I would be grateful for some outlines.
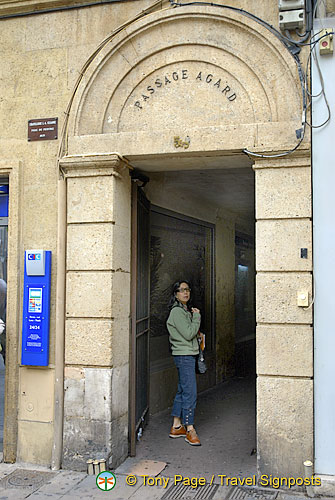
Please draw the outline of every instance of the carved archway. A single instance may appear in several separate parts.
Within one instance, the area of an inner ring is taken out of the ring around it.
[[[211,151],[244,147],[253,147],[267,143],[270,134],[282,145],[296,142],[295,130],[301,126],[301,108],[300,85],[296,65],[292,57],[278,39],[260,24],[238,13],[212,7],[197,7],[193,6],[156,12],[136,22],[121,32],[105,47],[86,73],[75,98],[70,127],[70,137],[108,135],[110,149],[128,155],[144,153],[143,142],[147,142],[147,152],[169,152],[162,145],[161,137],[169,132],[168,149],[173,150],[173,133],[201,129],[204,133],[193,133],[188,151]],[[80,153],[84,142],[70,141],[72,153]],[[227,139],[234,134],[234,148],[227,144]],[[225,136],[224,144],[217,138]],[[107,152],[105,143],[102,152]],[[236,144],[236,134],[239,138]]]

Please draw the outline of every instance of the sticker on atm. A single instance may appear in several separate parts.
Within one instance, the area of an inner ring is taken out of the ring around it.
[[[42,288],[29,288],[29,297],[28,312],[31,313],[42,313]]]
[[[28,253],[28,260],[41,260],[41,254],[37,253],[36,254]]]

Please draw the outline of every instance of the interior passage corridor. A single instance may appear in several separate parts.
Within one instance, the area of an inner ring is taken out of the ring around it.
[[[256,458],[255,379],[255,377],[231,379],[198,395],[198,402],[196,411],[195,426],[202,443],[202,447],[192,447],[185,442],[184,438],[172,439],[168,437],[172,419],[170,415],[171,409],[158,413],[151,417],[141,439],[137,444],[136,460],[154,460],[166,462],[167,466],[160,474],[171,477],[175,474],[210,478],[212,474],[223,474],[244,477],[256,474]]]

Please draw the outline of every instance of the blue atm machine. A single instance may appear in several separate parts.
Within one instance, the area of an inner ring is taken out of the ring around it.
[[[22,365],[37,366],[47,366],[49,361],[49,333],[50,311],[51,258],[51,251],[39,250],[26,250],[25,255],[24,286],[23,303],[22,344],[22,354],[21,361]]]

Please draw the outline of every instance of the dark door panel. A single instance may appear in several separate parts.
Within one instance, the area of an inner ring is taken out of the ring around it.
[[[139,428],[143,429],[148,415],[149,393],[149,350],[150,284],[150,204],[143,192],[134,182],[132,188],[132,271],[131,300],[132,304],[131,321],[131,352],[130,383],[130,456],[136,456],[136,438]]]

